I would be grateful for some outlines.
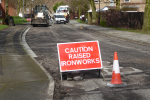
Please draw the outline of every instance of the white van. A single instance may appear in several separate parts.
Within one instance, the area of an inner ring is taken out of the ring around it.
[[[66,19],[64,15],[62,14],[57,14],[53,15],[55,16],[55,23],[62,23],[66,24]]]

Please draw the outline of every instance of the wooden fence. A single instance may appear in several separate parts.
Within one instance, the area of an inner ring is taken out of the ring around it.
[[[78,17],[79,19],[79,14],[77,13],[70,13],[70,19],[75,19],[75,17]]]
[[[107,12],[109,11],[102,13],[101,14],[102,20],[106,20],[106,26],[111,27],[123,28],[130,29],[142,29],[144,14],[143,12],[128,12],[112,11]]]
[[[102,12],[100,13],[101,19],[101,20],[105,20],[106,22],[106,26],[109,27],[125,28],[126,29],[142,29],[143,24],[144,12],[129,12],[113,11],[105,11],[107,12]],[[76,19],[74,18],[79,16],[78,13],[74,13],[70,14],[70,19]],[[97,17],[99,16],[99,12],[97,12]],[[98,25],[98,20],[96,24]]]

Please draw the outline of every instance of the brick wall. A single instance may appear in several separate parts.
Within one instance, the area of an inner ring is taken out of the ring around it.
[[[8,14],[11,16],[16,16],[17,15],[16,12],[16,8],[11,6],[9,6],[9,9]]]
[[[0,9],[2,12],[2,16],[0,16],[0,18],[5,18],[6,17],[5,13],[6,15],[5,10],[6,12],[6,6],[5,8],[6,4],[4,1],[5,0],[1,0]],[[16,9],[14,5],[11,5],[11,2],[9,2],[9,7],[8,14],[11,16],[16,16],[17,14],[16,13]]]
[[[2,11],[2,16],[0,16],[0,18],[4,18],[5,16],[4,4],[4,0],[1,0],[0,9],[1,13]]]

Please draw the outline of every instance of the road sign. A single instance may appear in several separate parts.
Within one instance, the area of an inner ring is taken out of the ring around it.
[[[100,49],[98,41],[86,41],[84,42],[80,42],[64,43],[58,43],[57,46],[59,59],[60,71],[61,72],[73,71],[82,70],[99,69],[103,68],[102,67],[102,62],[101,58]]]

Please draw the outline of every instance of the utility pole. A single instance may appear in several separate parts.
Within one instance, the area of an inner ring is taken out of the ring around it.
[[[100,0],[99,1],[99,23],[98,23],[100,26]]]
[[[31,20],[32,18],[32,0],[31,2]]]
[[[23,1],[23,22],[24,20],[24,0]]]
[[[35,0],[31,0],[31,20],[32,18],[32,9],[33,1]]]

